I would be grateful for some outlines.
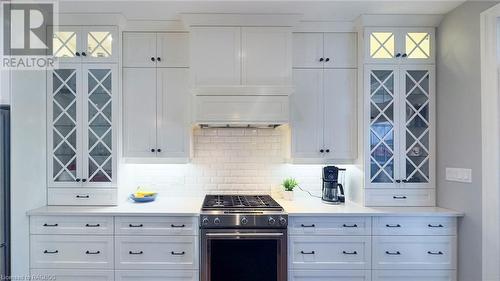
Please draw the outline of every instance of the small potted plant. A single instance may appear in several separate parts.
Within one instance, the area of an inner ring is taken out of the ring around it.
[[[293,178],[286,178],[282,183],[283,189],[284,187],[283,195],[284,199],[290,201],[294,199],[294,191],[293,193],[294,188],[298,186],[298,182]]]

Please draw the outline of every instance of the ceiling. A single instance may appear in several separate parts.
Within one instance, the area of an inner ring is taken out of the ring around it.
[[[60,12],[81,13],[121,13],[128,19],[151,20],[174,20],[179,19],[179,13],[271,13],[296,13],[303,14],[303,20],[310,21],[351,21],[363,14],[445,14],[464,2],[464,0],[446,0],[442,1],[430,0],[418,0],[408,1],[404,0],[378,1],[373,0],[357,1],[212,1],[208,0],[202,1],[168,1],[164,0],[150,1],[95,1],[59,0],[59,8]]]

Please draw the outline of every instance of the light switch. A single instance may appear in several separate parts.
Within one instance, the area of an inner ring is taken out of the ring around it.
[[[461,168],[446,168],[446,180],[449,181],[462,182],[467,183],[471,183],[472,181],[472,171],[471,169]]]

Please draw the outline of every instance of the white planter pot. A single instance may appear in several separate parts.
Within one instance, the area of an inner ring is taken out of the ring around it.
[[[283,193],[283,199],[290,201],[294,200],[294,191],[288,191],[284,190]]]

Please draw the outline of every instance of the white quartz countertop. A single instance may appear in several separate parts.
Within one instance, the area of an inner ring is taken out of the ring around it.
[[[123,201],[117,206],[45,206],[29,211],[27,215],[97,215],[120,216],[198,216],[203,202],[203,197],[170,197],[166,198],[159,196],[156,201],[148,203],[135,203],[129,200]],[[322,203],[321,199],[305,197],[296,199],[292,201],[287,201],[277,197],[275,199],[285,210],[289,216],[452,216],[456,217],[465,215],[457,211],[436,207],[365,207],[352,203],[348,203],[340,205],[330,205]]]

